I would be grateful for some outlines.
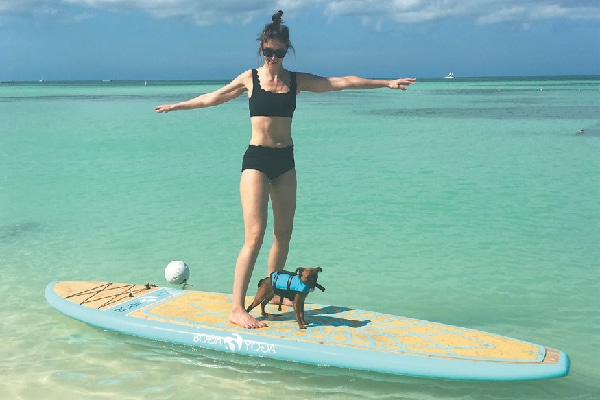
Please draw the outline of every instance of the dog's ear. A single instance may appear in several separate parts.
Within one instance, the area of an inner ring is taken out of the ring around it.
[[[295,272],[296,272],[297,275],[301,275],[304,270],[304,268],[300,267],[298,268],[297,268]]]
[[[317,267],[317,272],[322,272],[322,268],[321,267]]]

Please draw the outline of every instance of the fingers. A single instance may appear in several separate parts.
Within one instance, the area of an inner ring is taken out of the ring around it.
[[[393,89],[407,90],[406,86],[414,84],[416,82],[416,78],[401,78],[391,82],[394,82],[389,86]]]
[[[417,81],[416,80],[415,78],[401,78],[396,81],[397,85],[400,86],[412,85],[413,84]]]
[[[163,104],[165,105],[161,105],[154,108],[155,111],[159,113],[166,113],[170,111],[171,111],[171,106],[167,104]]]

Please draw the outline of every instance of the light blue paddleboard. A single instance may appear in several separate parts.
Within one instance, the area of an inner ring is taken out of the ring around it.
[[[306,330],[299,329],[292,309],[285,306],[279,313],[276,306],[267,306],[269,327],[253,330],[240,328],[228,322],[232,298],[225,294],[121,283],[74,281],[50,282],[46,289],[46,298],[50,305],[70,317],[101,328],[145,338],[227,352],[312,364],[411,376],[467,380],[485,380],[498,381],[544,379],[565,376],[569,370],[569,358],[565,353],[543,346],[480,331],[410,318],[328,305],[306,304],[306,319],[311,324]]]

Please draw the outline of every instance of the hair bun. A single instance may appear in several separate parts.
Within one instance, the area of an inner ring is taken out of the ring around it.
[[[265,25],[262,31],[257,39],[260,43],[260,46],[258,54],[262,54],[263,45],[270,39],[276,39],[280,41],[285,44],[287,49],[293,49],[292,45],[289,38],[289,28],[282,22],[283,11],[279,9],[279,11],[272,15],[272,22]]]
[[[272,22],[280,24],[282,21],[283,10],[279,10],[277,13],[272,16]]]

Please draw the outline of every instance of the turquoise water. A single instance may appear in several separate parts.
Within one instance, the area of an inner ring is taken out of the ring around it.
[[[287,363],[191,349],[111,333],[68,319],[47,306],[43,290],[50,280],[98,280],[165,283],[163,271],[169,260],[184,259],[190,266],[193,289],[230,293],[235,259],[243,238],[238,191],[240,161],[249,139],[248,103],[242,97],[217,108],[157,115],[154,105],[186,99],[220,87],[221,82],[84,82],[0,84],[0,293],[0,391],[12,399],[116,398],[133,399],[314,399],[594,399],[600,395],[600,275],[600,77],[423,80],[405,92],[381,90],[319,94],[301,93],[293,124],[299,183],[298,209],[288,268],[321,265],[320,281],[328,291],[310,294],[309,301],[374,310],[484,330],[560,349],[571,356],[571,373],[565,378],[543,381],[502,383],[431,380]],[[266,272],[268,236],[250,287]]]

